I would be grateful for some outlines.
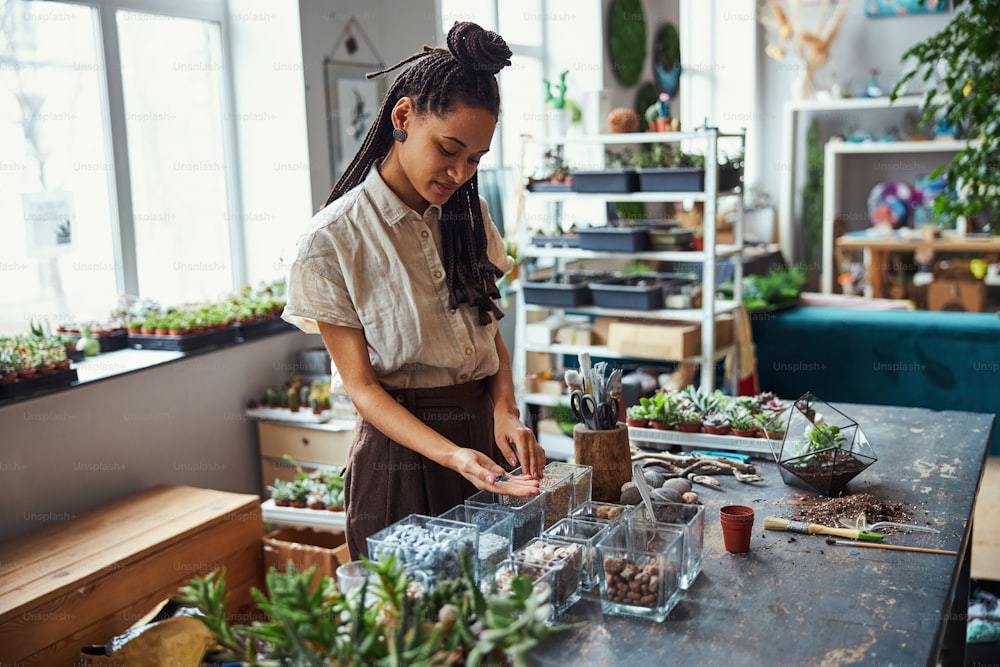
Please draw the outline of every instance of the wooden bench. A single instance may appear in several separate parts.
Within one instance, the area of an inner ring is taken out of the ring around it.
[[[105,643],[131,626],[159,602],[175,593],[186,581],[225,566],[231,614],[249,614],[253,607],[250,588],[262,585],[262,547],[263,526],[258,496],[179,486],[158,486],[14,541],[0,544],[0,664],[35,665],[78,665],[82,646]]]

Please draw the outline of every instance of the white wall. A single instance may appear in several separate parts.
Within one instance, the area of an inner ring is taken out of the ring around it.
[[[330,172],[323,63],[324,57],[330,53],[351,17],[355,18],[374,45],[387,67],[422,49],[424,44],[437,45],[439,41],[434,0],[335,0],[299,0],[303,70],[305,93],[313,212],[319,210],[325,202],[334,184]],[[353,56],[338,48],[337,59],[368,64],[372,57],[361,37],[357,35],[360,48]],[[385,88],[394,79],[397,73],[393,71],[385,82]]]
[[[68,522],[89,509],[157,484],[187,485],[244,493],[259,493],[261,484],[255,422],[243,416],[246,403],[268,386],[286,381],[297,350],[322,345],[318,337],[292,331],[279,335],[188,358],[130,374],[99,381],[0,408],[0,542],[30,533],[52,522]]]

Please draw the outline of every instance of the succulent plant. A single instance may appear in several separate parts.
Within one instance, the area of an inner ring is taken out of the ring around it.
[[[276,504],[285,504],[291,502],[292,496],[290,485],[288,481],[276,478],[274,484],[268,487],[271,497]]]
[[[551,609],[547,592],[536,591],[527,577],[515,577],[509,593],[481,592],[471,573],[470,564],[463,559],[463,578],[440,581],[433,591],[421,592],[406,576],[401,564],[392,555],[381,562],[363,560],[376,575],[376,581],[363,584],[359,595],[341,595],[334,580],[325,576],[314,589],[311,585],[315,567],[300,573],[292,564],[284,574],[272,568],[266,576],[266,593],[254,590],[259,607],[269,620],[251,625],[232,625],[226,613],[225,569],[189,581],[174,600],[203,612],[197,618],[211,631],[227,660],[241,660],[246,664],[333,665],[382,665],[507,664],[510,657],[515,665],[529,664],[529,651],[547,637],[579,626],[548,626]]]
[[[744,407],[736,406],[729,413],[729,421],[732,429],[742,431],[748,431],[754,429],[755,425],[754,414]]]

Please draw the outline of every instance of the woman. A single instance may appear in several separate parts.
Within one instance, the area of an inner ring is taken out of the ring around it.
[[[477,190],[476,167],[490,146],[499,114],[499,94],[495,76],[512,55],[501,37],[472,23],[456,23],[448,33],[447,49],[428,48],[373,77],[413,63],[395,79],[362,146],[299,245],[290,273],[284,318],[309,333],[320,333],[333,361],[336,374],[360,415],[345,472],[347,539],[352,559],[366,553],[366,537],[412,513],[437,515],[462,502],[478,489],[516,496],[536,495],[546,455],[522,422],[515,402],[509,353],[499,333],[496,280],[512,267],[500,237]],[[521,466],[525,475],[507,478],[498,462]]]

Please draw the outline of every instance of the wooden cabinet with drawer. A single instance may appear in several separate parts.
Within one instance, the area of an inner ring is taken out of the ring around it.
[[[257,423],[262,472],[262,491],[266,494],[267,487],[276,479],[293,480],[296,473],[295,467],[282,458],[287,454],[296,460],[304,470],[334,466],[342,467],[346,465],[348,452],[354,433],[354,421],[334,421],[318,424],[290,423],[263,420]]]

